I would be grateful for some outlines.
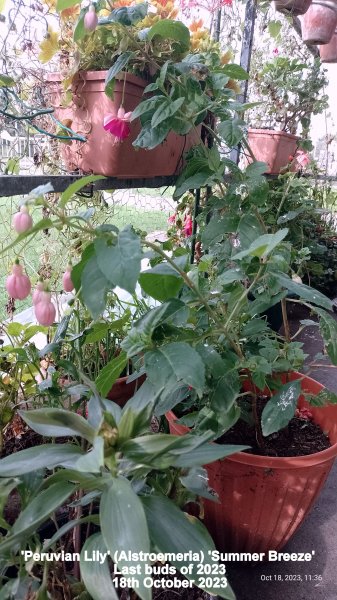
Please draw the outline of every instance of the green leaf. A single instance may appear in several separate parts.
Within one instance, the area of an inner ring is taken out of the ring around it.
[[[119,286],[132,294],[135,290],[140,271],[142,254],[141,249],[140,238],[134,231],[131,225],[127,225],[118,235],[117,240],[115,245],[109,245],[104,239],[96,239],[95,246],[98,266],[102,274],[115,286]]]
[[[263,435],[267,436],[287,426],[289,422],[294,416],[296,409],[299,396],[301,392],[301,384],[299,380],[295,380],[282,386],[282,388],[274,395],[268,401],[262,413],[261,422]]]
[[[94,256],[88,260],[84,266],[81,277],[82,297],[84,302],[94,319],[98,318],[104,311],[106,304],[106,297],[107,293],[112,286],[102,272],[99,267],[97,258]]]
[[[212,245],[218,241],[228,233],[232,233],[236,232],[240,219],[239,215],[224,215],[220,217],[217,213],[210,220],[204,229],[202,233],[202,242],[204,247],[206,248]]]
[[[56,4],[56,8],[57,12],[60,12],[66,9],[74,6],[78,4],[80,4],[81,0],[57,0]]]
[[[147,374],[151,382],[159,387],[163,387],[176,384],[177,382],[181,382],[194,388],[197,392],[201,394],[204,388],[205,382],[205,367],[198,352],[184,342],[173,342],[156,349],[145,354],[145,366]]]
[[[188,50],[190,45],[190,33],[188,27],[179,21],[175,21],[168,19],[161,19],[151,27],[146,38],[150,40],[158,36],[166,40],[174,40],[178,42],[180,46],[181,50]]]
[[[22,323],[15,322],[11,322],[13,323],[9,323],[6,327],[6,330],[10,336],[18,337],[22,333],[24,329],[24,325],[20,324]]]
[[[196,553],[199,557],[201,550],[204,554],[204,564],[214,565],[217,562],[211,560],[211,553],[215,548],[214,544],[205,526],[197,519],[188,515],[180,510],[173,502],[164,496],[153,495],[141,498],[144,507],[152,543],[162,553],[182,554],[191,552]],[[227,588],[214,586],[204,587],[205,591],[228,600],[236,600],[229,584]],[[193,564],[192,574],[186,574],[186,577],[193,580],[196,585],[201,584],[200,578],[197,574],[198,561]],[[184,566],[190,566],[190,561],[179,560],[171,561],[174,566],[179,570]],[[205,579],[210,580],[215,576],[211,575]],[[213,573],[212,565],[209,572]]]
[[[282,25],[281,21],[277,21],[273,20],[274,21],[269,21],[268,26],[268,30],[271,37],[275,39],[278,38],[279,35],[282,27]]]
[[[240,252],[232,257],[234,261],[235,260],[240,260],[248,256],[252,256],[260,258],[266,258],[280,243],[284,239],[288,233],[288,229],[282,229],[273,234],[265,234],[255,239],[247,249]]]
[[[132,488],[130,482],[125,479],[116,478],[110,486],[105,489],[101,497],[100,510],[100,522],[102,534],[105,544],[119,568],[140,565],[141,574],[133,576],[138,580],[137,593],[143,600],[151,600],[152,595],[150,589],[146,589],[143,583],[145,566],[147,562],[132,561],[124,560],[120,555],[121,552],[133,552],[138,554],[142,551],[146,553],[150,551],[150,544],[148,527],[143,506],[140,500]]]
[[[153,149],[160,144],[165,140],[171,128],[170,123],[166,121],[161,122],[156,128],[152,128],[151,121],[147,121],[143,126],[137,138],[133,141],[133,146],[143,148],[149,149],[149,150]]]
[[[333,364],[336,365],[337,363],[337,323],[333,317],[324,311],[314,307],[315,312],[319,315],[319,323],[320,331],[325,343],[328,354]]]
[[[139,103],[132,113],[131,121],[132,121],[146,113],[153,113],[162,102],[163,96],[158,94],[157,96],[151,97]]]
[[[21,417],[33,430],[42,435],[48,437],[80,436],[92,443],[96,434],[95,429],[89,425],[87,421],[82,416],[64,409],[50,408],[47,407],[42,409],[18,411],[18,413]]]
[[[43,444],[43,445],[32,447],[12,454],[0,460],[0,477],[17,476],[32,472],[44,468],[52,469],[57,466],[73,466],[74,463],[83,453],[80,447],[72,444]]]
[[[226,64],[222,69],[222,73],[233,79],[242,80],[248,80],[249,78],[249,74],[240,65],[234,64]]]
[[[67,189],[63,192],[60,198],[59,205],[60,208],[64,208],[68,202],[72,199],[73,196],[77,193],[84,187],[91,184],[95,181],[105,179],[105,177],[101,175],[89,175],[80,179],[69,185]]]
[[[81,11],[73,33],[73,38],[76,43],[85,37],[89,32],[85,29],[84,24],[84,19],[85,15],[87,12],[87,10],[83,9]]]
[[[95,384],[100,394],[105,398],[111,389],[113,385],[117,379],[120,375],[127,364],[127,357],[125,352],[121,352],[118,356],[114,358],[102,368],[98,376],[95,381]]]
[[[192,189],[198,189],[207,185],[211,182],[211,179],[214,174],[211,169],[205,168],[205,169],[196,173],[185,179],[183,177],[184,171],[180,176],[176,184],[176,188],[173,195],[175,199],[180,197],[186,192]]]
[[[330,299],[320,292],[311,287],[304,284],[297,283],[283,273],[273,273],[273,278],[274,276],[282,287],[286,288],[290,292],[295,294],[304,300],[316,305],[320,306],[328,310],[332,310],[332,303]]]
[[[102,564],[97,560],[88,562],[85,555],[89,556],[98,555],[99,552],[106,552],[106,549],[102,534],[96,533],[87,539],[83,546],[80,557],[80,566],[81,576],[87,591],[89,593],[93,600],[118,600],[118,595],[113,585],[109,568],[108,560],[105,560]]]
[[[114,89],[115,83],[115,78],[118,73],[120,73],[130,60],[133,55],[134,57],[134,52],[130,51],[127,51],[118,56],[116,61],[108,71],[105,81],[105,93],[109,98],[113,98]]]
[[[167,120],[177,112],[185,101],[185,98],[181,97],[173,101],[169,98],[163,98],[163,101],[154,113],[152,117],[151,122],[152,127],[156,127],[163,121]]]
[[[74,466],[75,469],[81,472],[88,473],[100,473],[102,468],[104,467],[104,441],[101,436],[97,436],[94,440],[92,449],[77,460]]]
[[[147,14],[148,10],[148,3],[144,2],[131,6],[123,7],[115,9],[111,12],[108,18],[104,20],[104,22],[113,23],[111,22],[119,23],[123,25],[128,26],[133,25],[140,21],[144,19]]]
[[[15,85],[15,81],[10,77],[4,74],[0,74],[0,88],[3,87],[11,87]]]
[[[223,138],[225,142],[230,148],[236,146],[243,138],[245,134],[245,122],[240,119],[230,119],[219,123],[218,127],[218,131],[219,135]]]
[[[259,161],[254,161],[253,163],[249,164],[246,168],[245,173],[246,177],[250,178],[254,178],[258,177],[262,175],[267,171],[268,167],[267,163]]]
[[[158,300],[163,302],[175,297],[181,289],[184,282],[180,274],[169,265],[165,263],[162,263],[149,270],[144,271],[140,274],[139,283],[146,294]]]

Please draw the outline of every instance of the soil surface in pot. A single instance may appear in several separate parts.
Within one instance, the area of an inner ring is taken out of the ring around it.
[[[319,425],[315,424],[308,415],[308,413],[304,408],[302,412],[298,410],[298,415],[291,419],[287,427],[280,430],[268,436],[263,438],[264,443],[264,447],[260,447],[257,443],[255,427],[240,418],[235,425],[216,441],[217,443],[224,444],[231,444],[248,445],[252,448],[244,452],[256,455],[279,457],[291,457],[308,455],[316,453],[326,449],[331,446],[328,436],[322,430]],[[266,399],[262,397],[257,399],[257,409],[260,420],[262,411],[266,403]]]

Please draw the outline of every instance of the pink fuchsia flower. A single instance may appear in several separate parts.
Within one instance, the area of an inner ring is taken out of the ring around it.
[[[188,215],[185,220],[183,229],[184,231],[185,237],[188,237],[192,235],[193,227],[193,225],[191,217]]]
[[[279,52],[278,48],[275,48],[273,49],[273,53],[276,57],[279,53]]]
[[[174,224],[176,220],[176,214],[174,214],[168,217],[168,223]]]
[[[116,139],[121,140],[126,139],[129,135],[131,130],[130,127],[130,123],[132,112],[125,113],[125,108],[121,107],[117,110],[117,114],[109,113],[104,117],[104,121],[103,126],[105,130],[110,132]]]
[[[296,159],[297,164],[302,168],[305,168],[310,162],[310,158],[307,153],[302,150],[298,150],[298,151],[295,157]]]

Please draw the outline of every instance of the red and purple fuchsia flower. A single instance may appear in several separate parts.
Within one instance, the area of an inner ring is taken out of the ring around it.
[[[130,134],[131,129],[130,127],[130,123],[132,112],[128,112],[126,113],[124,108],[120,107],[116,113],[108,113],[104,118],[103,126],[105,130],[110,132],[114,136],[117,141],[126,139]]]

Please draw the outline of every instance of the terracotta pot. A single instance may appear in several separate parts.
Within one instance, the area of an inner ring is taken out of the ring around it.
[[[302,39],[305,43],[310,45],[327,44],[330,40],[337,26],[337,2],[334,0],[312,0],[312,3],[302,20]]]
[[[299,137],[282,131],[263,129],[248,129],[248,142],[252,150],[257,161],[267,162],[268,166],[266,173],[273,174],[279,174],[281,170],[287,166],[296,152]],[[294,166],[291,166],[290,170],[294,170]],[[248,158],[248,162],[252,162],[252,160]]]
[[[311,0],[275,0],[274,3],[276,10],[283,13],[287,15],[297,16],[300,15],[305,14],[311,4]]]
[[[60,104],[62,95],[60,74],[49,74],[48,83],[49,103],[55,107],[55,115],[60,121],[71,120],[71,129],[87,138],[86,143],[74,141],[70,144],[61,144],[62,156],[69,171],[79,170],[84,173],[92,173],[121,178],[148,178],[158,176],[170,176],[180,172],[182,165],[183,153],[200,140],[195,132],[185,136],[179,136],[171,131],[166,140],[153,150],[135,149],[132,145],[140,130],[139,120],[131,122],[131,135],[122,142],[116,142],[111,133],[103,129],[104,116],[117,110],[122,102],[124,74],[117,76],[113,101],[104,92],[106,71],[90,71],[79,73],[74,80],[72,88],[73,92],[73,103],[64,109]],[[144,98],[143,92],[147,82],[131,74],[126,74],[124,106],[126,112],[133,111]]]
[[[113,401],[123,408],[127,402],[135,393],[144,382],[147,376],[143,375],[132,382],[127,383],[128,376],[124,377],[118,378],[108,394],[106,399]]]
[[[330,471],[337,453],[337,405],[331,405],[322,408],[310,407],[314,420],[328,434],[332,446],[325,450],[311,455],[296,457],[266,457],[239,452],[225,459],[217,461],[207,466],[210,486],[218,493],[220,504],[205,500],[205,523],[220,551],[266,552],[270,549],[280,550],[299,527],[312,507]],[[287,376],[292,380],[302,377],[302,391],[318,394],[324,387],[317,382],[298,373],[293,373]],[[172,434],[184,435],[189,429],[174,422],[175,416],[171,411],[167,416]],[[301,395],[298,404],[300,408],[309,406]]]
[[[335,30],[335,32],[332,37],[329,43],[320,46],[319,49],[321,61],[324,63],[336,63],[337,61],[337,30]]]

